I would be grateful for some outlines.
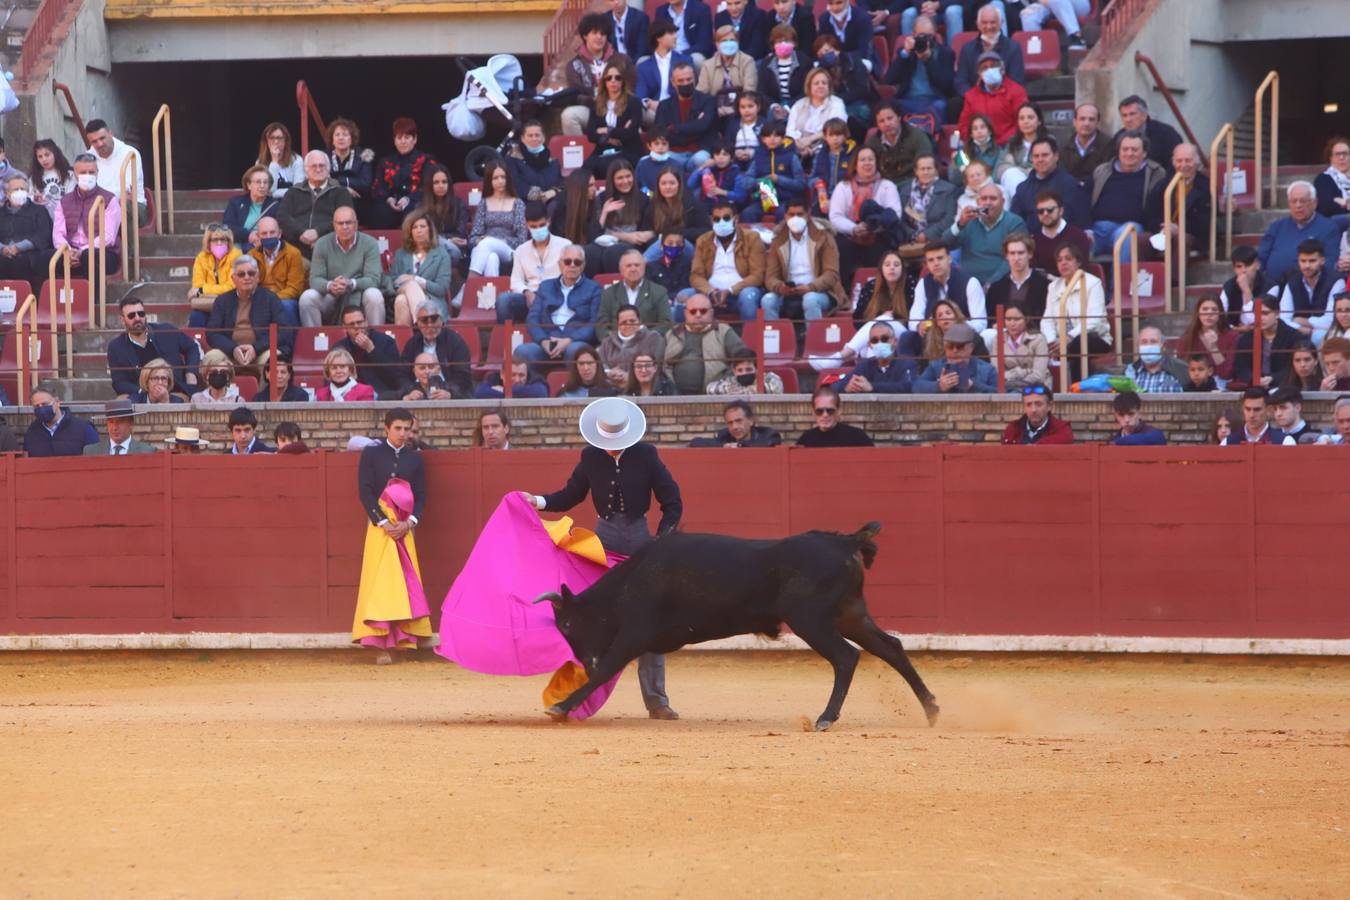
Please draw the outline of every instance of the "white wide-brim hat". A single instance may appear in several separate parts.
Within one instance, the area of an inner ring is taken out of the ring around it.
[[[200,432],[198,428],[177,425],[174,436],[163,439],[165,443],[176,445],[193,445],[204,448],[210,446],[210,442],[200,438]]]
[[[589,444],[603,450],[623,450],[639,442],[645,434],[646,424],[645,415],[639,406],[627,399],[620,397],[607,397],[594,400],[582,411],[579,421],[580,433]]]

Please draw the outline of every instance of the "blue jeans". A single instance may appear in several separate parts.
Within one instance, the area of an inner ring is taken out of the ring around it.
[[[500,325],[510,321],[521,323],[525,322],[528,311],[528,306],[524,293],[514,292],[509,292],[498,296],[496,303],[496,320]]]
[[[1146,240],[1147,234],[1142,224],[1137,222],[1132,223],[1128,222],[1119,223],[1105,220],[1101,220],[1093,223],[1092,227],[1094,255],[1109,255],[1113,253],[1114,245],[1129,224],[1133,224],[1138,231],[1141,241]],[[1122,247],[1122,261],[1130,262],[1130,244],[1128,240]]]
[[[763,289],[759,287],[745,287],[737,294],[728,297],[728,307],[737,310],[742,321],[751,321],[755,319],[760,306],[760,301],[763,294]]]
[[[710,154],[706,151],[700,150],[692,152],[679,152],[671,151],[669,155],[669,162],[683,167],[686,176],[698,167],[710,159]]]
[[[198,310],[194,310],[190,312],[188,320],[188,327],[196,329],[205,328],[209,320],[209,313]]]
[[[280,324],[298,328],[300,325],[298,299],[279,299],[279,318]]]
[[[950,3],[942,11],[947,31],[947,42],[950,46],[952,37],[964,30],[964,6],[960,3]],[[901,15],[901,35],[912,34],[914,21],[919,13],[917,7],[911,7],[903,11]],[[1005,5],[999,0],[993,0],[992,4],[999,10],[1002,23],[1003,34],[1007,36],[1008,32]]]
[[[830,310],[834,303],[833,298],[822,292],[808,292],[800,297],[805,320],[809,321],[821,318]],[[783,300],[778,294],[771,292],[764,294],[761,301],[766,320],[780,318]]]
[[[682,324],[685,319],[684,313],[686,300],[696,292],[693,288],[686,288],[677,293],[672,303],[672,319],[674,324]]]
[[[531,342],[523,344],[514,351],[513,358],[521,359],[533,364],[550,360],[548,354],[540,344]],[[573,340],[564,350],[562,360],[554,360],[554,362],[564,361],[570,362],[583,347],[590,346],[584,342]]]

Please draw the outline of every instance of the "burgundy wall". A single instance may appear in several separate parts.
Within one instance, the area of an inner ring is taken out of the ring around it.
[[[881,556],[868,578],[869,604],[884,627],[914,633],[1350,638],[1350,605],[1346,605],[1343,550],[1350,523],[1350,492],[1342,487],[1348,459],[1341,448],[1118,448],[1095,446],[1019,448],[951,446],[854,450],[663,450],[683,490],[686,528],[765,538],[813,528],[853,530],[871,518],[882,521]],[[350,628],[365,521],[355,493],[356,454],[322,452],[300,457],[156,456],[35,460],[0,456],[0,501],[8,504],[8,524],[0,529],[0,633],[331,632]],[[559,488],[575,461],[576,450],[559,451],[444,451],[427,454],[430,497],[418,541],[429,596],[437,606],[489,514],[508,489],[543,491]],[[595,521],[589,503],[575,512],[579,525]]]

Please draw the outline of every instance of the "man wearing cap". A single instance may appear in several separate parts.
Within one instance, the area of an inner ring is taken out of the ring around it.
[[[541,496],[526,494],[537,509],[550,512],[565,512],[580,504],[589,492],[598,516],[595,532],[606,550],[629,557],[652,540],[645,517],[654,494],[663,514],[657,529],[658,537],[675,530],[683,513],[679,487],[662,461],[654,445],[641,443],[646,426],[643,410],[625,398],[613,397],[594,400],[583,411],[580,418],[580,432],[589,445],[581,451],[580,461],[561,490]],[[639,659],[639,685],[651,719],[676,720],[679,715],[670,707],[664,684],[665,666],[664,655],[649,653]]]
[[[968,324],[958,322],[950,326],[944,337],[945,358],[933,360],[913,384],[913,393],[993,393],[997,391],[997,370],[989,363],[972,355],[976,333]]]
[[[1016,134],[1017,109],[1028,100],[1028,95],[1021,84],[1005,76],[1004,61],[997,52],[987,52],[980,55],[977,61],[977,82],[964,92],[964,104],[959,126],[960,133],[969,135],[972,118],[979,113],[985,115],[994,126],[995,140],[1002,147]]]
[[[1301,407],[1303,400],[1302,393],[1297,387],[1277,387],[1269,393],[1268,402],[1274,423],[1272,443],[1290,446],[1297,445],[1305,434],[1311,434],[1315,438],[1319,433],[1301,417]]]
[[[132,454],[145,454],[157,452],[155,447],[134,437],[134,417],[138,414],[130,400],[115,400],[105,403],[104,414],[107,437],[101,439],[95,443],[86,445],[83,449],[83,456],[120,456]]]

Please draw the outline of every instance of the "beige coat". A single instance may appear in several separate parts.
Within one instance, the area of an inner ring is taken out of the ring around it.
[[[728,371],[727,361],[734,352],[745,347],[741,339],[729,325],[720,322],[715,324],[703,335],[702,348],[702,355],[704,359],[704,387],[715,381]],[[683,357],[686,329],[684,323],[672,327],[666,341],[666,365],[668,371]]]
[[[809,292],[826,293],[833,298],[837,306],[842,308],[848,299],[840,280],[838,247],[833,237],[808,219],[806,234],[813,243],[812,260],[813,280],[806,286]],[[781,294],[790,268],[787,225],[783,223],[776,228],[773,239],[766,252],[765,289],[770,292]]]
[[[1048,343],[1043,335],[1036,332],[1028,332],[1024,335],[1025,339],[1016,349],[1010,348],[1005,338],[1003,348],[1004,358],[1005,384],[1008,389],[1018,389],[1035,384],[1039,384],[1050,387]],[[991,362],[997,362],[997,348],[995,337],[991,351]]]

